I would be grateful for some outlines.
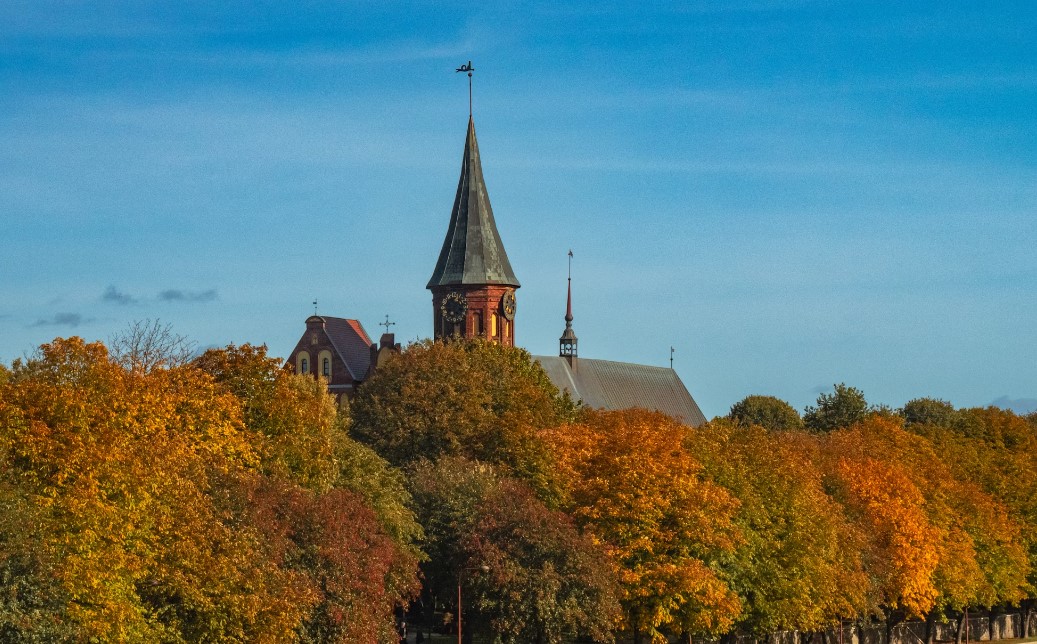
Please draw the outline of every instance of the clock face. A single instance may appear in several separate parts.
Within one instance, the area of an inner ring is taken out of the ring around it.
[[[464,320],[467,307],[467,302],[463,294],[455,291],[447,294],[443,299],[440,306],[441,312],[445,320],[452,323],[458,323]]]
[[[503,296],[501,302],[501,307],[504,317],[509,321],[514,319],[517,304],[515,295],[513,291],[508,291]]]

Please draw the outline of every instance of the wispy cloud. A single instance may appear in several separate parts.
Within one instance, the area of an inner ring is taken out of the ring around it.
[[[216,289],[209,289],[202,291],[186,291],[178,289],[167,289],[160,292],[158,296],[159,300],[169,302],[190,302],[194,303],[215,301],[218,297]]]
[[[105,291],[101,298],[103,302],[122,305],[133,304],[137,302],[136,298],[126,293],[119,291],[114,285],[110,285]]]
[[[57,313],[48,319],[41,318],[31,325],[31,327],[57,326],[72,327],[76,327],[85,322],[89,322],[90,320],[77,313],[64,312],[62,313]]]

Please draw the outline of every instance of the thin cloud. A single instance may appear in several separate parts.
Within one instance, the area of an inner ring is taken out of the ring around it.
[[[1018,414],[1027,414],[1033,412],[1037,412],[1037,398],[1026,398],[1012,399],[1007,396],[1002,396],[989,403],[992,405],[1004,409],[1008,409],[1013,411]]]
[[[76,327],[85,322],[91,321],[76,313],[65,312],[56,314],[49,319],[45,319],[41,318],[31,325],[31,327],[58,326]]]
[[[118,291],[114,285],[110,285],[105,291],[101,298],[103,302],[112,303],[121,305],[134,304],[138,300],[129,294]]]
[[[210,289],[202,291],[186,291],[178,289],[168,289],[160,292],[158,298],[163,301],[170,302],[188,302],[195,303],[215,301],[218,297],[216,289]]]

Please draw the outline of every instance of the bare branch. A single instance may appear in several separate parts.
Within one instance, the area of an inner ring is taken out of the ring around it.
[[[196,343],[172,331],[171,324],[163,325],[157,320],[136,320],[125,330],[112,336],[108,343],[110,354],[114,360],[128,370],[146,373],[158,368],[170,368],[185,364],[192,358]]]

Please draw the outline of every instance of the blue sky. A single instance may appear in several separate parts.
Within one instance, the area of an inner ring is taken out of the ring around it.
[[[1030,2],[799,2],[575,3],[59,2],[2,0],[0,8],[0,359],[6,363],[58,335],[105,339],[139,319],[159,319],[203,346],[254,342],[284,356],[299,338],[315,297],[323,314],[359,318],[373,336],[387,313],[404,340],[431,334],[431,298],[425,287],[444,235],[457,180],[467,117],[467,82],[452,69],[471,59],[475,67],[475,116],[484,169],[501,234],[520,282],[517,340],[535,354],[554,354],[563,325],[566,251],[573,248],[574,322],[582,356],[665,365],[674,345],[676,369],[709,417],[751,393],[774,394],[801,408],[837,381],[860,387],[872,402],[894,405],[925,395],[960,405],[1037,405],[1037,4]]]

